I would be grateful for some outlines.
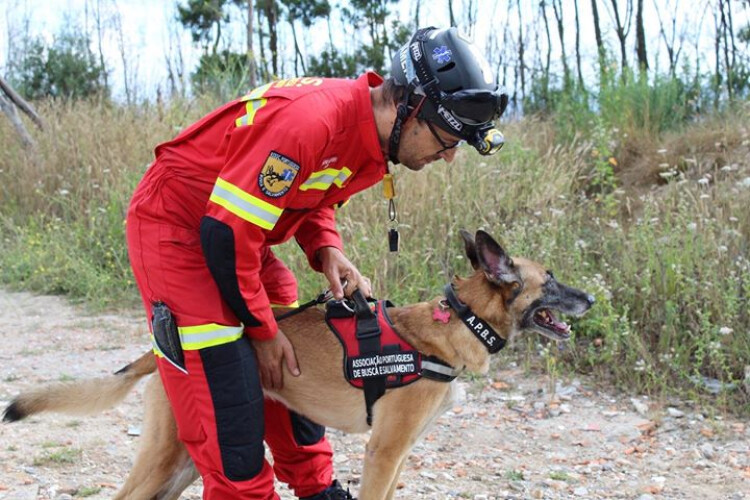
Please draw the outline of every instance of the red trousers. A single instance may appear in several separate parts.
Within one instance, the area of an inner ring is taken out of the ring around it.
[[[184,350],[187,375],[162,358],[158,358],[159,371],[176,419],[179,433],[203,479],[205,499],[217,500],[278,498],[274,491],[274,474],[300,497],[316,495],[332,483],[332,450],[323,433],[325,429],[291,412],[281,404],[263,398],[253,348],[248,338],[240,333],[230,341],[202,348]],[[128,213],[127,234],[130,260],[148,317],[152,317],[152,304],[160,300],[169,307],[181,332],[203,331],[208,327],[241,332],[239,320],[231,325],[222,324],[220,319],[234,316],[224,302],[204,261],[198,231],[165,224],[138,216],[137,198]],[[266,248],[262,257],[263,263],[262,281],[271,302],[286,306],[297,300],[296,281],[291,272]],[[265,461],[263,440],[269,445],[273,460],[273,468]]]

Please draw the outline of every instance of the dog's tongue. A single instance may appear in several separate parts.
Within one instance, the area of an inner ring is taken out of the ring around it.
[[[552,312],[553,311],[546,311],[549,316],[549,321],[556,330],[560,330],[562,332],[566,332],[570,331],[570,325],[563,321],[558,320]]]
[[[570,331],[570,327],[567,323],[558,320],[550,310],[546,311],[547,318],[546,316],[547,323],[551,326],[556,330],[566,333]]]

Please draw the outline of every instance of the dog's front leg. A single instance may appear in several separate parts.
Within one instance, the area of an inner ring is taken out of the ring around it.
[[[390,391],[376,403],[373,409],[374,416],[371,437],[366,448],[362,481],[359,496],[360,500],[387,500],[393,497],[400,472],[404,465],[409,452],[428,424],[432,422],[449,390],[449,384],[423,379],[411,385]]]
[[[396,490],[398,486],[400,476],[405,466],[406,462],[408,458],[408,451],[412,449],[409,448],[399,464],[396,470],[395,474],[385,498],[390,499],[394,498]]]

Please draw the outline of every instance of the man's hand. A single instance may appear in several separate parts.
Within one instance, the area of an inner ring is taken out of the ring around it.
[[[286,363],[287,368],[293,376],[299,376],[300,373],[294,350],[288,339],[282,331],[278,330],[277,334],[273,339],[267,340],[252,340],[258,362],[258,366],[261,382],[264,388],[279,390],[283,388],[283,374],[282,361]]]
[[[358,287],[365,297],[370,297],[372,292],[370,280],[362,276],[358,270],[344,255],[340,250],[334,247],[324,247],[318,250],[318,257],[322,265],[322,270],[329,282],[331,291],[335,299],[340,300],[344,298],[345,292],[342,285],[342,280],[346,280],[347,285],[346,290],[347,294],[351,293]]]

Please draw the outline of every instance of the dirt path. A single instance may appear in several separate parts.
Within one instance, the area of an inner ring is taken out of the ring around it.
[[[428,499],[466,498],[475,500],[543,498],[726,499],[750,499],[750,424],[719,417],[709,419],[685,407],[662,407],[645,399],[600,392],[587,379],[559,381],[554,392],[545,376],[528,376],[511,365],[492,369],[488,377],[461,380],[466,397],[441,418],[426,438],[413,449],[397,497]],[[69,499],[73,497],[110,498],[125,478],[137,445],[142,401],[140,386],[122,405],[98,416],[81,418],[47,415],[16,424],[0,424],[0,499]],[[139,312],[115,316],[89,316],[61,299],[0,291],[0,404],[4,407],[17,392],[43,382],[105,375],[134,359],[148,346],[145,327]],[[356,491],[362,468],[362,456],[367,436],[346,435],[330,430],[338,478]],[[194,484],[182,498],[200,499],[200,484]],[[294,498],[283,484],[277,490],[285,500]]]

